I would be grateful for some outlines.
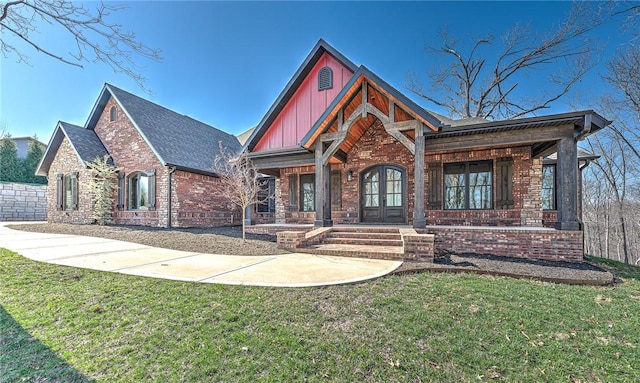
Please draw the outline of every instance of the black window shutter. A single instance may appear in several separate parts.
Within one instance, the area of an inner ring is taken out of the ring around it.
[[[330,180],[331,202],[332,210],[341,210],[341,172],[332,172],[330,176]]]
[[[121,211],[122,210],[124,210],[125,200],[125,173],[121,171],[122,172],[118,172],[118,200],[117,209]]]
[[[297,211],[298,207],[298,178],[297,174],[294,174],[289,176],[289,210],[292,211]]]
[[[442,210],[442,164],[439,162],[433,162],[428,164],[428,188],[429,192],[428,197],[428,210]]]
[[[147,172],[148,180],[148,189],[149,187],[148,194],[148,204],[149,210],[155,210],[156,206],[156,170],[154,169]]]
[[[72,200],[72,207],[71,205],[72,210],[78,210],[78,198],[79,200],[78,191],[78,177],[79,173],[77,172],[72,172],[71,175]]]
[[[496,209],[514,209],[513,188],[513,158],[501,158],[496,161],[496,181],[497,185],[496,192]]]
[[[64,175],[62,174],[57,174],[56,177],[56,210],[63,210],[64,206]]]

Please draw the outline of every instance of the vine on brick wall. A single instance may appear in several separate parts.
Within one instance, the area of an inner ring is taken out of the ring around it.
[[[114,202],[114,191],[118,189],[117,180],[117,174],[119,169],[109,163],[110,158],[109,155],[105,155],[101,158],[97,156],[92,162],[88,162],[87,165],[91,171],[92,176],[87,185],[92,197],[93,205],[92,217],[98,225],[104,225],[112,223],[112,217]]]

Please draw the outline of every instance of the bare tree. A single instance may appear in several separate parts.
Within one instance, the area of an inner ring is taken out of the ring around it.
[[[268,185],[258,171],[258,168],[249,160],[246,151],[236,155],[225,148],[220,143],[220,151],[215,160],[214,170],[219,177],[220,181],[220,185],[218,192],[222,198],[226,198],[232,203],[242,210],[242,236],[244,241],[246,238],[245,228],[246,210],[249,206],[259,203],[267,202],[271,196],[266,193]]]
[[[498,39],[490,35],[476,39],[467,50],[460,48],[460,40],[449,35],[446,31],[442,33],[442,46],[438,48],[427,46],[427,53],[444,55],[448,59],[441,67],[432,69],[428,74],[430,81],[428,87],[424,87],[420,78],[414,72],[408,75],[407,88],[431,103],[446,109],[452,117],[464,118],[479,117],[489,119],[515,118],[535,113],[548,108],[555,101],[566,95],[570,90],[594,65],[594,47],[587,37],[588,33],[599,25],[602,18],[593,16],[599,12],[598,5],[585,2],[575,4],[564,22],[545,36],[535,36],[526,25],[517,24]],[[549,74],[546,80],[545,91],[538,97],[518,96],[517,87],[524,81],[541,81],[539,74],[546,70]],[[497,45],[498,53],[496,60],[490,60],[482,50],[490,45]]]
[[[145,79],[140,73],[141,67],[135,62],[136,56],[157,60],[161,59],[159,51],[148,47],[137,41],[134,33],[123,29],[121,25],[109,22],[112,12],[123,10],[123,6],[106,5],[100,2],[97,7],[85,7],[82,3],[66,0],[15,0],[0,3],[0,50],[6,58],[11,54],[16,55],[19,61],[28,64],[29,60],[25,53],[16,43],[20,40],[37,51],[69,65],[80,67],[85,63],[100,61],[107,64],[116,72],[125,74],[131,77],[143,88]],[[59,26],[75,40],[75,51],[66,53],[55,51],[46,45],[46,39],[38,39],[38,29],[40,22]]]

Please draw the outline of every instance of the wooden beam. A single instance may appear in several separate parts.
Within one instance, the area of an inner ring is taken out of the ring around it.
[[[391,130],[404,131],[416,130],[418,127],[422,127],[424,125],[418,120],[411,120],[407,121],[395,122],[390,122],[389,125],[389,129]]]
[[[517,130],[489,133],[481,133],[462,136],[457,136],[437,138],[437,135],[430,135],[426,136],[426,152],[432,152],[450,150],[454,150],[501,145],[509,145],[530,144],[548,141],[556,141],[565,138],[573,138],[574,132],[573,126],[564,126],[560,127],[549,127]]]
[[[322,161],[323,165],[326,165],[329,161],[329,160],[337,151],[344,142],[346,140],[347,132],[348,131],[341,131],[341,136],[336,138],[326,150],[322,154]]]
[[[338,125],[338,129],[339,131],[343,130],[344,124],[344,108],[340,108],[342,109],[339,109],[337,117]]]
[[[423,137],[424,128],[421,122],[418,126],[415,127],[415,136],[416,136],[414,156],[414,208],[413,227],[419,229],[423,229],[426,227],[425,204],[425,141]]]
[[[561,230],[570,230],[577,231],[582,229],[582,225],[578,217],[578,203],[577,199],[578,177],[577,143],[573,137],[561,139],[558,143],[556,170],[557,200],[557,216],[556,229]]]
[[[348,130],[352,124],[356,121],[357,118],[361,117],[361,113],[366,113],[366,107],[364,104],[360,104],[354,111],[344,123],[343,126],[343,130]]]
[[[392,123],[396,122],[395,121],[395,104],[391,98],[389,96],[388,100],[389,108],[389,121]]]
[[[385,125],[385,129],[389,135],[390,135],[405,146],[414,156],[416,154],[415,143],[413,142],[406,136],[401,132],[397,130],[388,130]]]
[[[362,105],[367,105],[368,103],[368,96],[367,92],[368,90],[367,81],[363,81],[362,84]],[[362,118],[367,118],[367,112],[366,107],[362,112]]]
[[[330,142],[334,141],[338,139],[343,139],[346,135],[346,131],[343,130],[341,131],[326,133],[325,133],[320,136],[320,140],[323,142]]]

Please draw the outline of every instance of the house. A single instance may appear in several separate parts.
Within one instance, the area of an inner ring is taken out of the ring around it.
[[[453,120],[424,109],[364,66],[358,66],[321,39],[306,58],[247,140],[243,149],[262,172],[275,177],[275,206],[270,218],[274,228],[288,232],[278,234],[281,243],[294,249],[332,253],[331,244],[353,245],[379,243],[391,226],[404,242],[393,246],[411,248],[403,238],[412,238],[420,243],[426,253],[417,258],[430,258],[430,246],[447,251],[572,260],[581,260],[583,255],[582,234],[579,206],[579,166],[577,142],[611,123],[591,110],[502,121],[476,119]],[[372,232],[371,236],[350,235],[335,224],[361,225],[355,232]],[[544,158],[554,153],[555,157],[545,166]],[[297,224],[313,224],[314,231],[310,226],[290,226]]]
[[[187,116],[175,112],[111,85],[105,84],[83,127],[63,122],[58,122],[36,173],[48,176],[48,221],[85,224],[92,223],[92,202],[87,183],[91,175],[86,163],[108,154],[110,161],[119,168],[117,202],[114,207],[113,219],[116,224],[142,225],[164,227],[216,226],[237,224],[241,218],[240,212],[222,196],[217,193],[218,179],[214,172],[214,162],[221,146],[230,151],[238,151],[241,147],[236,137]]]
[[[22,159],[26,158],[31,145],[38,145],[44,150],[46,146],[45,144],[33,137],[8,137],[0,139],[0,141],[6,140],[13,141],[16,146],[17,154],[17,158]]]
[[[310,253],[431,260],[436,250],[573,261],[583,260],[583,238],[580,204],[581,169],[594,157],[580,152],[576,143],[611,123],[592,110],[492,122],[477,118],[453,120],[423,108],[367,68],[355,64],[323,40],[318,41],[259,123],[237,138],[106,83],[84,127],[58,122],[37,173],[49,176],[49,222],[91,223],[91,200],[84,182],[90,177],[86,162],[107,154],[119,169],[119,189],[114,214],[115,223],[170,227],[236,225],[240,215],[216,190],[218,181],[212,167],[220,142],[232,151],[243,149],[262,174],[270,176],[267,201],[246,209],[246,223],[250,231],[277,233],[281,246]]]

